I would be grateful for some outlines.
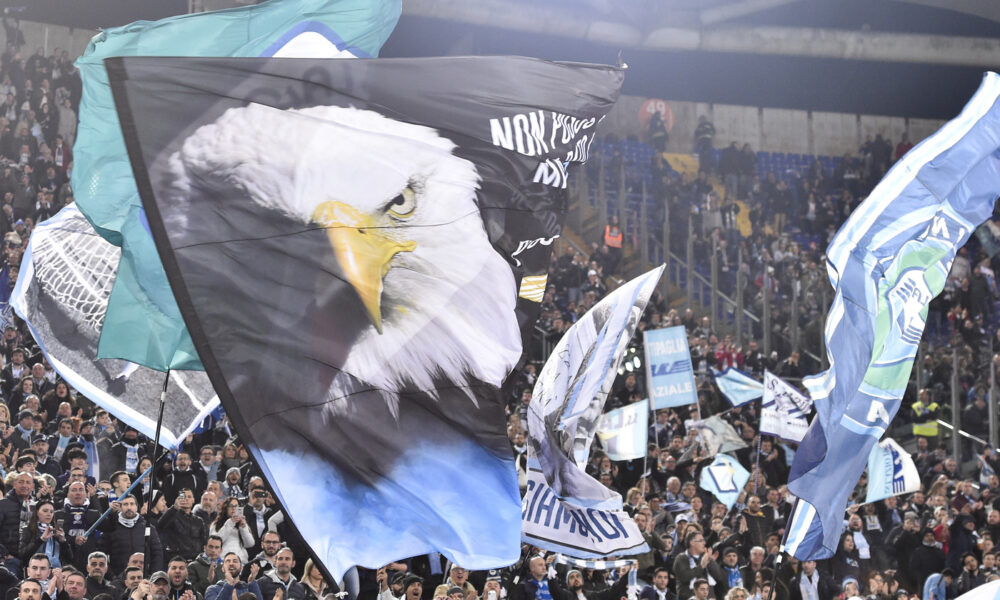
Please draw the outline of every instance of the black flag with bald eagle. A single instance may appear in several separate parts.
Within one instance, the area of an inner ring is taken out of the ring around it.
[[[520,502],[500,387],[522,354],[522,330],[528,330],[544,294],[552,241],[559,235],[566,198],[567,169],[585,160],[598,123],[615,103],[624,74],[619,68],[508,57],[345,60],[230,58],[116,58],[105,61],[150,230],[200,358],[240,437],[249,447],[299,532],[335,576],[355,564],[374,568],[396,559],[439,551],[467,569],[507,566],[519,559]]]

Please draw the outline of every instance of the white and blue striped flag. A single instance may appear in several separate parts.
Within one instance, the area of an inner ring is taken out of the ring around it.
[[[740,406],[759,398],[764,394],[764,385],[748,374],[733,367],[729,367],[721,371],[711,368],[711,375],[720,391],[733,407]]]
[[[886,438],[878,444],[872,447],[868,460],[868,482],[865,502],[870,503],[892,496],[914,492],[920,489],[921,482],[919,474],[910,454],[890,438]]]
[[[853,213],[834,238],[827,251],[828,274],[837,291],[827,321],[825,335],[830,369],[804,381],[818,411],[797,453],[789,480],[789,490],[799,498],[786,531],[784,550],[801,560],[820,559],[833,555],[842,529],[848,497],[865,467],[871,447],[881,438],[899,408],[923,331],[929,302],[942,290],[955,255],[978,225],[990,216],[1000,189],[1000,76],[990,72],[960,115],[906,154]]]

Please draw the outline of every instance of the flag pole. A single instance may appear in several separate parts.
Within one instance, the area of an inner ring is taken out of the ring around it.
[[[755,458],[755,464],[753,476],[753,482],[754,488],[753,495],[756,496],[757,494],[758,483],[759,473],[759,466],[761,443],[763,433],[758,433],[758,437]]]
[[[153,472],[150,475],[150,492],[147,501],[147,516],[153,510],[155,493],[157,489],[157,478],[155,474],[158,461],[158,454],[168,386],[171,370],[168,368],[165,375],[161,391],[157,421],[154,435],[153,448],[151,455],[153,462],[151,468]],[[145,529],[145,544],[144,542],[145,565],[150,569],[155,568],[151,563],[151,547],[150,538],[152,525],[147,519]]]

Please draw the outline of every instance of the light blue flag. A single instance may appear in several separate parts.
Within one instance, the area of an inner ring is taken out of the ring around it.
[[[701,488],[711,493],[721,502],[731,509],[738,499],[740,492],[749,480],[750,474],[737,460],[725,454],[717,454],[712,464],[702,469],[699,480],[699,484]]]
[[[646,456],[648,439],[648,432],[649,402],[647,398],[640,401],[609,412],[602,415],[597,431],[597,436],[610,459],[614,461],[632,460]]]
[[[826,558],[834,553],[842,529],[846,502],[866,464],[872,446],[881,438],[899,408],[925,324],[928,303],[942,290],[956,253],[980,223],[990,216],[1000,189],[1000,76],[990,72],[960,115],[906,154],[890,171],[841,228],[827,250],[829,276],[836,290],[825,333],[830,369],[804,382],[818,410],[794,460],[788,489],[799,498],[786,529],[785,550],[801,560]]]
[[[528,443],[547,484],[560,498],[571,501],[578,506],[613,510],[622,508],[621,495],[605,486],[585,472],[591,445],[600,422],[604,406],[625,351],[651,295],[664,269],[662,265],[615,289],[592,308],[563,335],[538,375],[527,414]]]
[[[104,238],[123,249],[98,348],[98,358],[119,358],[162,371],[169,369],[203,370],[181,316],[148,228],[125,147],[103,59],[118,56],[242,56],[375,57],[395,25],[401,10],[400,0],[273,0],[256,5],[214,12],[182,15],[153,22],[139,22],[102,31],[92,39],[84,54],[76,61],[83,83],[78,136],[74,146],[72,184],[79,209]]]
[[[748,374],[733,367],[729,367],[721,372],[715,369],[711,369],[711,374],[720,391],[733,407],[740,406],[762,397],[764,392],[764,385]]]
[[[919,490],[921,483],[919,474],[910,454],[889,437],[873,446],[868,459],[868,482],[865,502],[870,503],[895,495],[911,493]]]
[[[657,409],[695,404],[698,400],[690,352],[688,347],[686,329],[682,326],[644,331],[644,349],[647,368],[647,387],[653,408]]]

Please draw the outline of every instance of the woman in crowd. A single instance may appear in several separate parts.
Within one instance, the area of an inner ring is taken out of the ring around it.
[[[37,503],[29,519],[28,523],[21,532],[21,539],[19,553],[23,563],[27,564],[30,557],[37,553],[42,553],[49,557],[52,569],[71,564],[73,556],[71,546],[68,542],[61,523],[53,523],[53,518],[55,511],[52,501],[45,499]]]
[[[224,556],[230,552],[237,554],[245,564],[248,558],[248,554],[246,549],[254,545],[253,537],[239,504],[237,498],[228,498],[223,503],[215,520],[209,528],[209,535],[219,535],[223,541],[222,555]]]

